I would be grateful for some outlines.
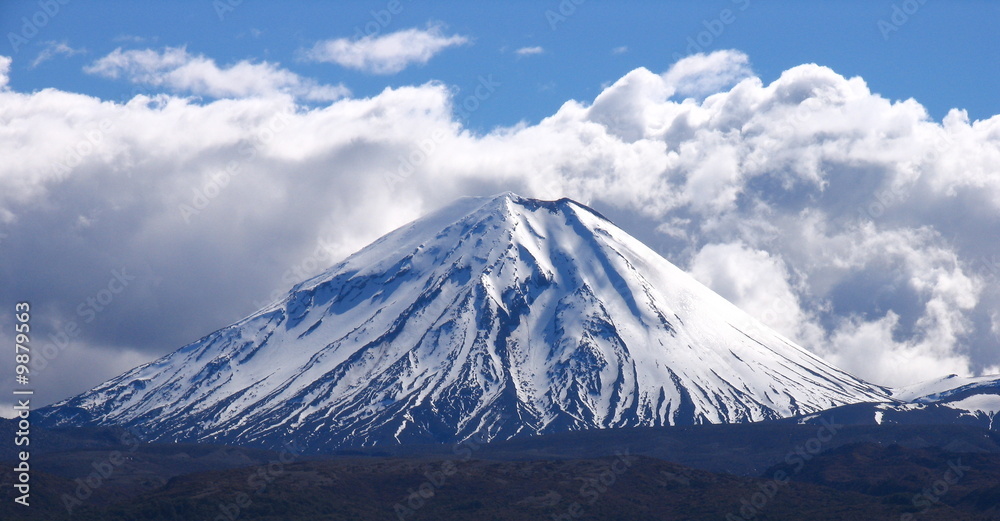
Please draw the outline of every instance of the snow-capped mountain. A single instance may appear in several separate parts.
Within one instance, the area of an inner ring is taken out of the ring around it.
[[[968,395],[991,394],[1000,394],[1000,375],[973,377],[963,377],[952,374],[947,376],[892,390],[891,393],[894,398],[907,402],[930,403],[949,403],[957,399],[961,399]]]
[[[961,377],[953,374],[946,377],[891,391],[895,398],[918,405],[932,405],[947,408],[956,411],[961,420],[979,424],[993,430],[1000,430],[1000,417],[1000,375],[973,377]]]
[[[320,275],[294,287],[285,298],[236,323],[88,391],[40,411],[48,425],[115,424],[129,426],[153,440],[209,441],[275,446],[289,438],[317,450],[387,443],[457,441],[477,435],[492,439],[576,429],[756,421],[806,414],[846,404],[891,401],[888,389],[866,383],[816,357],[742,312],[594,211],[572,200],[539,201],[507,193],[487,198],[465,198],[385,236]]]
[[[919,425],[971,425],[1000,431],[1000,375],[973,377],[963,377],[953,374],[948,376],[900,388],[889,390],[894,401],[875,403],[858,403],[835,407],[821,413],[804,415],[792,420],[802,423],[816,423],[822,420],[858,425],[904,424]]]

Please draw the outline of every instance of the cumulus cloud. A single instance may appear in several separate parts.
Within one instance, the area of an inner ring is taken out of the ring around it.
[[[516,55],[522,56],[542,54],[544,51],[543,47],[539,46],[534,46],[530,47],[523,47],[518,49],[514,51]]]
[[[702,53],[696,54],[683,58],[673,65],[663,76],[664,81],[677,95],[701,97],[708,94],[714,93],[752,75],[748,58],[745,54],[736,52],[715,52],[707,55]]]
[[[257,96],[266,96],[282,93],[312,101],[332,101],[350,93],[343,85],[322,85],[268,62],[254,63],[244,60],[227,67],[219,67],[215,61],[204,56],[190,54],[184,47],[167,47],[160,51],[151,49],[133,50],[124,51],[120,48],[101,58],[85,68],[85,72],[113,79],[122,78],[137,84],[167,88],[174,92],[221,98]]]
[[[670,96],[671,90],[660,77],[645,69],[635,69],[617,81],[598,95],[591,106],[586,109],[588,120],[598,123],[616,137],[631,142],[643,139],[648,128],[659,115],[648,110],[654,107],[655,102]]]
[[[450,47],[464,45],[470,42],[467,37],[459,35],[445,35],[440,25],[432,25],[425,29],[412,28],[379,36],[371,35],[356,39],[342,38],[318,42],[312,48],[302,52],[303,58],[310,61],[334,63],[347,68],[354,69],[368,73],[385,75],[398,73],[413,64],[426,64],[433,56]]]
[[[815,324],[815,319],[804,310],[796,289],[792,284],[791,274],[782,260],[765,251],[752,249],[740,242],[708,244],[701,248],[692,259],[688,268],[690,274],[742,309],[753,310],[760,320],[787,337],[799,339],[805,344],[814,345],[822,343],[823,331]]]
[[[570,197],[590,204],[734,302],[810,350],[875,383],[899,386],[944,373],[983,373],[1000,367],[1000,243],[993,241],[1000,222],[1000,116],[974,122],[957,109],[938,123],[915,100],[891,101],[871,92],[862,78],[846,78],[825,67],[808,64],[792,68],[768,85],[746,72],[744,55],[726,50],[698,69],[683,61],[661,74],[642,69],[630,72],[591,101],[569,101],[541,122],[475,134],[462,127],[448,87],[437,83],[388,89],[368,99],[343,98],[322,107],[304,105],[295,96],[259,96],[260,88],[231,91],[232,98],[202,101],[170,94],[146,94],[118,103],[49,88],[30,93],[1,89],[0,93],[0,307],[31,298],[40,347],[55,355],[37,375],[40,402],[60,399],[119,372],[109,353],[130,353],[130,361],[155,358],[250,313],[289,288],[390,230],[461,195],[484,195],[506,190],[543,198]],[[169,51],[142,53],[107,71],[173,90],[179,85],[165,78],[191,60],[185,52]],[[704,96],[675,98],[679,78],[730,78],[736,82]],[[124,291],[111,295],[106,289],[116,272],[130,280]],[[5,82],[10,59],[0,58],[0,77]],[[0,315],[0,326],[10,331],[10,316]]]
[[[61,56],[70,57],[79,54],[83,54],[87,52],[83,48],[78,49],[70,47],[67,42],[49,41],[45,43],[43,48],[32,62],[30,67],[35,68],[44,62],[52,59],[57,56]]]

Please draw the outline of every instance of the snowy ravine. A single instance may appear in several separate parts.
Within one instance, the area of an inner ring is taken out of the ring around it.
[[[891,401],[888,389],[864,382],[821,360],[745,314],[594,211],[572,200],[539,201],[507,193],[487,198],[464,198],[385,236],[320,275],[295,286],[285,298],[244,319],[84,393],[39,411],[47,425],[124,425],[155,441],[206,441],[275,447],[290,439],[314,451],[392,443],[451,442],[479,435],[491,440],[538,433],[624,426],[748,422],[805,414],[851,403]]]

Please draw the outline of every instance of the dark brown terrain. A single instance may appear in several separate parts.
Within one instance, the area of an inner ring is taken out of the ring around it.
[[[471,443],[454,446],[399,447],[331,455],[312,455],[207,445],[147,445],[117,430],[70,430],[39,433],[50,445],[33,454],[31,507],[12,504],[12,488],[6,486],[0,518],[24,520],[395,520],[537,520],[541,519],[646,520],[951,520],[1000,520],[1000,435],[977,428],[930,426],[844,427],[822,448],[814,442],[816,426],[762,424],[581,432],[483,445]],[[4,463],[3,481],[10,484],[12,464]]]

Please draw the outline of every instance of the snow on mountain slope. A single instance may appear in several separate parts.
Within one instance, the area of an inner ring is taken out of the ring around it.
[[[1000,421],[996,421],[1000,412],[1000,375],[972,377],[949,376],[944,377],[896,389],[889,389],[894,401],[878,403],[857,403],[836,407],[818,414],[804,415],[794,420],[803,423],[816,423],[823,419],[845,424],[860,425],[890,424],[933,425],[973,425],[993,430],[1000,430]]]
[[[465,198],[387,235],[316,277],[295,286],[285,298],[239,322],[41,412],[47,424],[124,424],[155,440],[212,441],[274,446],[289,438],[317,450],[387,443],[455,441],[478,435],[491,439],[567,430],[629,426],[759,421],[813,412],[845,404],[891,400],[886,389],[866,383],[834,367],[757,322],[589,208],[569,200],[539,201],[507,193],[488,198]]]
[[[894,398],[908,402],[915,401],[926,402],[937,401],[939,397],[945,397],[960,390],[965,389],[988,387],[991,383],[996,384],[1000,379],[1000,375],[973,377],[963,377],[953,374],[947,376],[896,389],[892,389],[891,393]]]
[[[957,410],[964,416],[974,418],[989,429],[1000,429],[1000,422],[996,421],[1000,412],[1000,375],[973,377],[961,377],[952,375],[943,378],[892,391],[894,397],[919,404],[934,404]]]

